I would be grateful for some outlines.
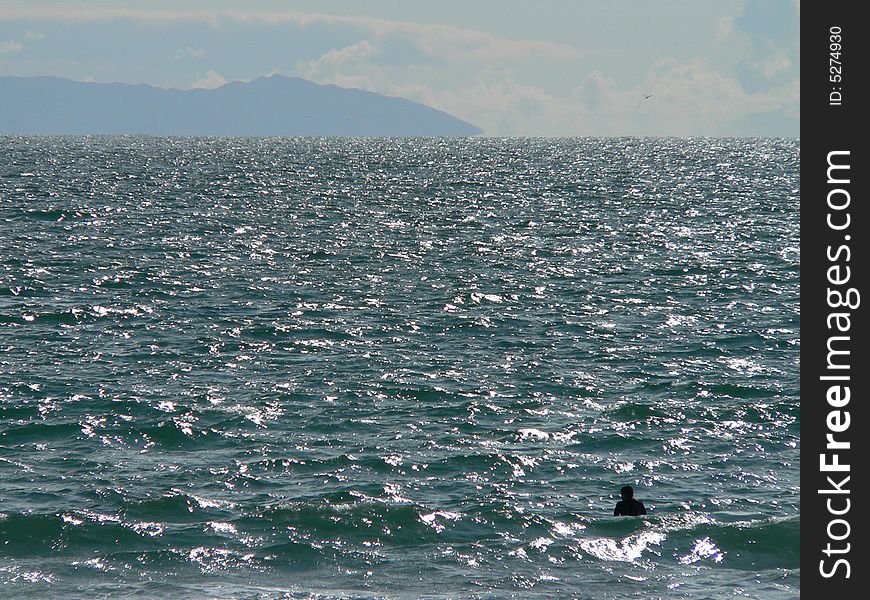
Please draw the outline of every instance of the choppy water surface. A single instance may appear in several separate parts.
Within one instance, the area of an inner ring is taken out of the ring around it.
[[[538,139],[502,140],[290,140],[6,137],[0,141],[0,579],[3,597],[350,598],[793,598],[799,593],[799,290],[799,143],[795,140]],[[629,482],[652,513],[646,518],[611,518],[619,488]]]

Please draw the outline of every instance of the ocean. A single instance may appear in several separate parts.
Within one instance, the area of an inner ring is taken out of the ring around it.
[[[0,596],[5,598],[442,599],[796,598],[799,594],[799,273],[799,141],[794,139],[524,138],[419,139],[54,137],[0,137]],[[621,486],[631,485],[649,513],[644,517],[612,517]]]

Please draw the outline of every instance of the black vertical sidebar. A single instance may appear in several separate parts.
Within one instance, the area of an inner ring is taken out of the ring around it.
[[[867,252],[870,223],[867,208],[867,181],[870,177],[868,158],[868,101],[866,80],[870,66],[866,57],[870,26],[860,15],[861,2],[804,2],[801,6],[801,401],[801,594],[808,598],[866,598],[870,587],[868,508],[864,490],[870,489],[870,405],[867,312],[870,307],[870,292],[867,288],[870,259]]]

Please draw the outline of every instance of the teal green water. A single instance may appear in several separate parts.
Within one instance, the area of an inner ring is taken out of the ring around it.
[[[795,598],[799,593],[799,144],[796,140],[632,139],[201,139],[0,137],[0,596],[19,598],[645,598]],[[631,483],[651,514],[644,518],[612,518],[620,486]]]

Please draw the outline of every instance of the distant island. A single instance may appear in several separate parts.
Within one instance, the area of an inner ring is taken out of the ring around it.
[[[332,85],[320,85],[304,79],[274,75],[247,82],[233,81],[215,89],[164,89],[142,84],[88,83],[53,77],[0,77],[0,134],[67,134],[74,135],[123,134],[213,136],[469,136],[481,133],[479,128],[439,110],[406,99]]]

